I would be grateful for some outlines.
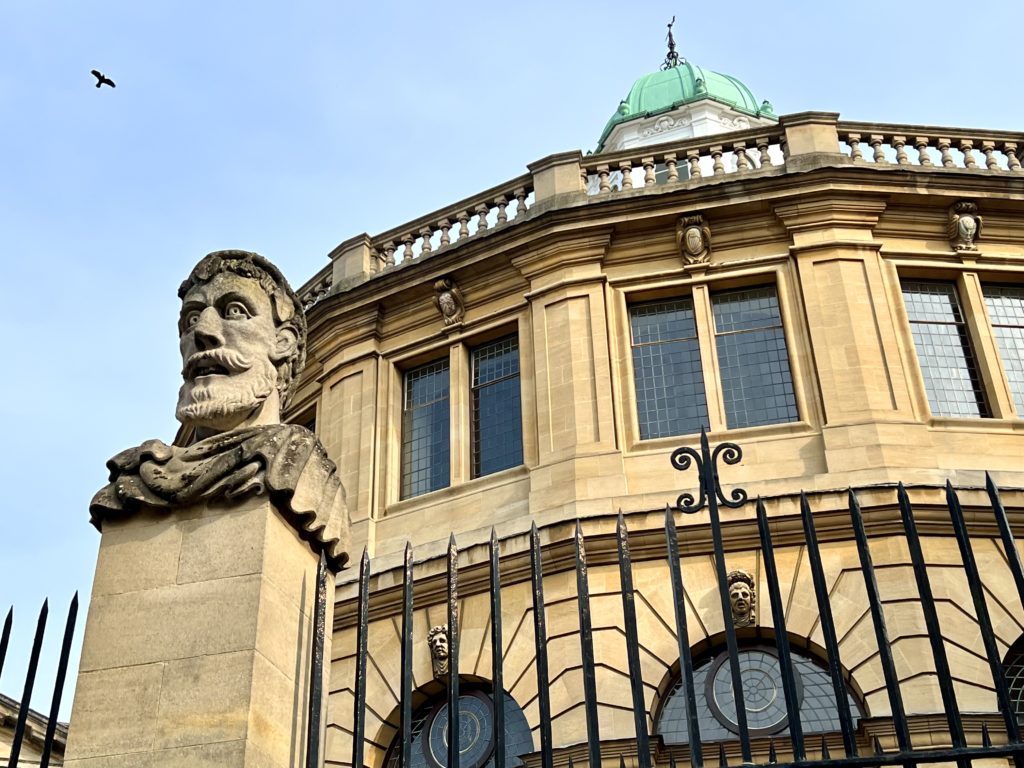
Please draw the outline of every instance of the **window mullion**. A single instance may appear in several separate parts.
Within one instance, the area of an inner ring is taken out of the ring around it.
[[[981,283],[978,274],[974,272],[961,273],[958,286],[968,331],[977,357],[977,364],[992,416],[996,418],[1012,418],[1014,414],[1011,393],[1008,380],[1002,365],[995,337],[990,323]]]
[[[706,284],[693,285],[694,320],[697,331],[708,412],[709,432],[723,431],[727,428],[715,336],[709,288]]]
[[[450,445],[451,481],[453,485],[464,482],[471,478],[471,425],[470,421],[472,373],[470,369],[470,355],[465,345],[460,343],[452,346],[450,350],[450,368],[451,372],[450,393]]]

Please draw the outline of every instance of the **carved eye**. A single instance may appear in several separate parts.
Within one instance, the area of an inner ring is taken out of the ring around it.
[[[192,310],[185,317],[183,323],[185,329],[193,329],[198,322],[200,317],[200,311]]]
[[[251,316],[246,307],[241,303],[236,301],[226,305],[224,309],[224,317],[227,319],[245,319]]]

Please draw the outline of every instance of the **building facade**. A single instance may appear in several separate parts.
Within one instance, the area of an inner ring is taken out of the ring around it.
[[[690,656],[704,754],[714,747],[728,761],[794,754],[780,676],[771,581],[777,585],[800,692],[800,717],[810,756],[850,751],[830,663],[838,668],[858,749],[900,748],[885,660],[891,654],[913,745],[958,744],[947,697],[954,694],[967,746],[1007,739],[985,637],[993,636],[1018,708],[1024,608],[985,484],[989,472],[1015,530],[1024,522],[1024,178],[1018,154],[1024,133],[844,121],[835,113],[776,115],[736,80],[676,59],[641,79],[607,124],[596,153],[566,152],[530,163],[526,174],[379,234],[354,236],[333,250],[330,264],[303,287],[310,329],[307,369],[288,416],[314,429],[343,474],[356,542],[369,554],[365,667],[357,654],[359,569],[342,572],[336,593],[326,739],[327,764],[398,765],[404,682],[414,692],[406,722],[414,765],[442,766],[446,684],[430,631],[456,616],[463,768],[493,764],[495,709],[502,703],[505,755],[530,765],[576,762],[696,761],[686,705],[684,656]],[[742,461],[717,464],[722,491],[744,488],[752,499],[741,507],[682,514],[676,500],[699,487],[694,466],[679,472],[670,459],[678,447],[698,449],[702,427],[713,445],[738,443]],[[975,605],[947,506],[946,481],[957,490],[983,585],[991,634]],[[879,643],[846,490],[857,490],[891,651]],[[734,640],[741,657],[750,746],[742,743],[724,648]],[[683,606],[671,586],[665,505],[677,530]],[[491,643],[494,612],[488,562],[493,549],[501,576],[501,637]],[[620,511],[632,552],[631,587],[624,583],[616,550]],[[446,589],[450,533],[458,547],[458,590],[452,614]],[[761,497],[775,548],[770,567],[759,534],[755,496]],[[402,632],[407,542],[411,546],[409,647]],[[935,609],[952,682],[936,659],[929,605]],[[577,540],[586,553],[587,620],[583,621]],[[901,482],[917,532],[910,543],[898,498]],[[491,670],[500,644],[504,697],[497,697]],[[636,638],[629,635],[623,591],[634,597]],[[817,533],[813,554],[800,510],[803,498]],[[533,569],[540,569],[544,628],[539,627]],[[678,613],[687,618],[686,650],[681,651]],[[722,537],[725,564],[714,558],[716,533]],[[932,599],[921,593],[920,570],[928,576]],[[634,705],[640,685],[644,739]],[[404,646],[411,680],[400,682]],[[822,617],[822,588],[833,617]],[[916,545],[927,566],[914,567]]]

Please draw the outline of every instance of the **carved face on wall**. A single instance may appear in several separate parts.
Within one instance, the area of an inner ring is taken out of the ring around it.
[[[432,628],[427,641],[432,655],[435,659],[446,660],[449,655],[449,650],[447,632],[447,628],[442,626]]]
[[[277,366],[295,352],[297,338],[292,328],[276,326],[270,297],[257,281],[228,271],[216,273],[208,282],[192,286],[183,298],[179,327],[184,382],[179,393],[176,417],[184,424],[215,431],[226,431],[247,423],[275,391],[278,373]]]
[[[730,587],[729,594],[731,606],[734,617],[743,616],[748,615],[751,607],[751,588],[744,582],[736,582]]]

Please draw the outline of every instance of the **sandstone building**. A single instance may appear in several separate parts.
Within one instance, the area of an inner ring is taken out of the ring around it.
[[[364,763],[397,765],[403,550],[413,544],[413,764],[440,764],[431,732],[445,687],[432,670],[427,631],[446,622],[445,569],[449,532],[459,546],[459,664],[464,696],[490,691],[488,544],[493,527],[501,559],[506,753],[537,766],[546,725],[557,764],[588,759],[588,729],[599,727],[602,760],[635,764],[638,754],[614,535],[619,510],[630,532],[645,721],[655,762],[692,756],[680,686],[680,654],[665,560],[664,509],[698,481],[669,464],[674,448],[697,445],[701,429],[744,450],[740,464],[719,467],[721,484],[763,498],[774,540],[786,625],[803,688],[800,714],[810,753],[843,750],[798,499],[803,489],[814,517],[857,743],[895,750],[893,719],[848,510],[846,488],[858,490],[913,743],[950,743],[950,730],[895,492],[901,480],[913,507],[968,745],[1001,732],[995,690],[943,493],[947,479],[958,489],[984,583],[993,630],[1021,716],[1024,613],[983,486],[989,471],[1019,532],[1024,510],[1024,133],[850,122],[831,112],[777,115],[738,80],[688,63],[671,52],[664,69],[640,78],[608,122],[594,153],[561,152],[530,163],[525,174],[378,234],[345,240],[302,290],[310,327],[309,362],[289,417],[314,429],[343,473],[356,543],[366,546],[371,562]],[[730,763],[741,757],[733,712],[718,698],[724,630],[707,511],[676,516],[704,753],[721,743]],[[755,611],[735,631],[746,670],[763,680],[747,692],[755,758],[788,750],[763,555],[752,502],[721,514],[728,570],[750,574]],[[341,573],[336,596],[326,755],[329,765],[352,764],[357,569]],[[572,544],[577,519],[588,556],[598,721],[588,723]],[[549,721],[542,723],[528,555],[534,523],[543,549]],[[462,765],[486,763],[487,746],[475,743]]]

